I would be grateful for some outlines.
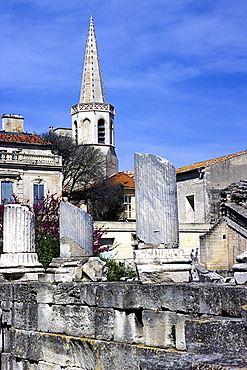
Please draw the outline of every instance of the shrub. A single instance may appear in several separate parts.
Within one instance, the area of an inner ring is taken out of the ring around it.
[[[61,199],[54,194],[49,194],[34,206],[33,204],[33,211],[35,215],[36,219],[36,251],[40,262],[44,267],[46,269],[53,258],[59,257],[60,253],[59,226],[59,208]]]

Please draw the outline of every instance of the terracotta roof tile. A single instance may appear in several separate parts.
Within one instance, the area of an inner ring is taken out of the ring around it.
[[[123,185],[125,187],[129,187],[134,188],[135,186],[135,182],[133,178],[125,173],[126,172],[121,172],[119,173],[113,174],[112,176],[107,179],[107,183],[108,182],[112,181],[114,183]]]
[[[240,152],[224,156],[213,159],[200,162],[192,164],[191,165],[179,168],[176,171],[176,173],[180,173],[190,171],[196,169],[208,167],[215,164],[228,159],[238,156],[242,154],[246,154],[247,152],[247,150]]]
[[[9,142],[22,143],[39,144],[46,145],[50,144],[50,143],[46,141],[39,136],[35,134],[16,133],[0,132],[0,142]]]

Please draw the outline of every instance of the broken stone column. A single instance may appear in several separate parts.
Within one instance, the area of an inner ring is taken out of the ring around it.
[[[37,254],[35,251],[35,217],[33,213],[29,211],[27,207],[17,204],[4,205],[3,237],[3,252],[0,259],[0,273],[7,275],[11,278],[20,278],[23,280],[37,280],[36,272],[43,272],[44,270],[41,264],[39,263]]]
[[[166,159],[150,154],[143,154],[135,153],[135,173],[136,195],[136,232],[139,240],[138,247],[141,248],[167,247],[169,248],[178,247],[179,243],[178,212],[177,202],[176,175],[174,166]]]
[[[65,258],[74,258],[88,256],[93,256],[93,222],[92,217],[88,213],[81,209],[75,206],[68,202],[61,202],[60,207],[60,257]]]
[[[47,281],[65,282],[80,281],[91,281],[106,280],[107,269],[105,267],[105,263],[98,258],[93,256],[93,219],[88,213],[68,202],[60,202],[60,258],[54,258],[46,271],[51,274],[43,278]]]
[[[176,174],[174,166],[166,159],[150,154],[143,154],[135,153],[135,172],[136,194],[136,232],[138,248],[135,252],[135,260],[140,280],[145,283],[154,282],[178,282],[189,281],[191,268],[190,259],[185,257],[183,251],[179,248],[179,237],[178,216],[177,199]]]
[[[234,272],[234,278],[237,284],[242,285],[240,284],[245,284],[247,281],[247,249],[246,251],[236,257],[236,259],[237,263],[232,266],[232,268]]]

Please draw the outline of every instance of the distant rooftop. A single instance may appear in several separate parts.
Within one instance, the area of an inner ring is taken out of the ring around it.
[[[0,131],[0,142],[4,142],[21,143],[35,144],[44,145],[50,145],[50,143],[46,141],[39,136],[35,134],[27,133],[13,133],[2,131]]]
[[[124,186],[124,187],[128,187],[133,188],[135,187],[135,182],[132,176],[129,175],[124,172],[121,172],[114,174],[105,181],[110,182],[110,181],[116,184],[120,184]],[[132,172],[133,174],[133,171],[129,171]],[[127,172],[129,172],[128,170]]]
[[[209,160],[204,161],[195,163],[184,167],[178,168],[176,171],[176,173],[180,173],[194,170],[195,169],[203,168],[208,167],[215,164],[228,159],[247,153],[247,150],[224,156],[216,158]]]

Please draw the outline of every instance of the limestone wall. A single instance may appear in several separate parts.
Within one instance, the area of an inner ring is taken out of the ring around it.
[[[241,317],[241,306],[247,304],[247,287],[240,287],[220,285],[184,284],[148,285],[113,283],[64,283],[60,284],[38,283],[10,283],[0,283],[1,312],[2,316],[1,369],[8,370],[28,369],[35,370],[80,370],[106,369],[133,370],[151,370],[172,369],[176,370],[195,369],[215,369],[217,364],[224,365],[237,363],[239,369],[244,369],[247,339],[245,327]]]
[[[200,237],[200,261],[207,269],[212,270],[216,269],[221,270],[230,270],[235,262],[236,256],[242,253],[246,250],[246,238],[229,226],[226,220],[219,220],[206,234]]]

